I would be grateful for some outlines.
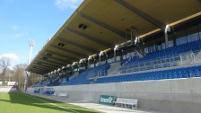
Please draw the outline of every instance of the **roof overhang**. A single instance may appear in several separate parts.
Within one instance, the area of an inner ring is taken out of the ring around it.
[[[125,36],[126,29],[131,29],[131,26],[136,28],[138,31],[138,36],[142,38],[151,34],[159,31],[164,30],[164,26],[168,25],[172,26],[179,23],[195,17],[201,15],[201,5],[200,0],[181,0],[183,1],[169,0],[129,0],[85,0],[75,12],[71,16],[52,38],[44,47],[33,60],[26,69],[26,71],[32,72],[40,74],[45,74],[72,63],[84,58],[88,58],[89,55],[99,54],[99,52],[108,49],[113,49],[116,45],[120,44],[119,40],[125,40]]]

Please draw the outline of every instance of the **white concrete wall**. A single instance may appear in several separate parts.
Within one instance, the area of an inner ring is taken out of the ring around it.
[[[68,98],[77,101],[99,102],[98,101],[99,97],[103,94],[108,95],[113,95],[118,97],[127,98],[132,98],[139,99],[139,109],[147,109],[163,111],[174,113],[201,113],[201,78],[193,78],[189,79],[167,80],[155,81],[133,82],[116,83],[100,84],[75,85],[69,86],[57,86],[53,88],[58,92],[60,91],[67,92],[69,96]]]

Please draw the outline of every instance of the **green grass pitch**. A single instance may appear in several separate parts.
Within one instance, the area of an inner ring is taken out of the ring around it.
[[[51,100],[37,97],[36,96],[32,96],[18,92],[13,92],[11,93],[0,93],[0,113],[102,113],[99,111],[97,111],[81,107],[70,104],[68,104],[61,102]]]

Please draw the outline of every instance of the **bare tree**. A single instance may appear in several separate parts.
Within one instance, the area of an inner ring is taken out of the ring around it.
[[[1,73],[0,78],[3,82],[3,85],[5,81],[6,71],[8,67],[9,65],[10,67],[10,59],[6,57],[1,57],[0,60],[0,65]]]
[[[18,83],[18,88],[22,90],[23,88],[23,86],[26,74],[25,76],[25,68],[28,66],[25,64],[18,64],[13,67],[15,81],[19,82]]]
[[[7,81],[15,81],[14,76],[14,71],[12,69],[8,68],[7,67],[5,74],[5,76],[4,80]]]

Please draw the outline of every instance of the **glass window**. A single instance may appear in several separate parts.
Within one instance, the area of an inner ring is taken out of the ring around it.
[[[131,53],[127,53],[126,58],[131,58]]]
[[[148,48],[147,46],[145,49],[144,47],[144,52],[147,53],[149,53]]]
[[[156,51],[156,46],[154,44],[152,47],[153,52],[154,51]]]
[[[201,41],[201,32],[199,32],[199,37]]]
[[[187,36],[188,42],[197,41],[199,39],[198,34],[199,33],[195,33]]]
[[[116,59],[116,61],[120,61],[120,56],[117,56]]]
[[[96,67],[99,66],[99,62],[98,61],[95,65]]]
[[[201,40],[201,24],[199,24],[198,28],[199,34],[198,32],[200,40]]]
[[[169,47],[173,47],[174,46],[173,41],[174,40],[170,40],[169,42],[168,40],[168,45]]]
[[[190,42],[198,40],[198,31],[197,27],[199,26],[194,26],[186,29],[187,34],[187,38],[188,42]]]
[[[149,46],[149,52],[153,52],[152,47],[153,46]]]
[[[176,44],[179,45],[186,44],[187,42],[186,37],[182,37],[177,39],[176,40]]]
[[[94,67],[94,64],[90,64],[90,67]]]
[[[123,55],[123,59],[127,59],[127,55]]]
[[[156,46],[157,50],[161,50],[161,45],[158,45]]]
[[[191,42],[191,36],[187,36],[187,41],[188,43]]]
[[[177,39],[176,40],[176,45],[179,45],[187,43],[186,34],[185,28],[184,30],[178,31],[176,34]]]
[[[167,48],[165,47],[165,43],[162,43],[161,45],[162,49],[163,49]]]
[[[113,62],[113,58],[109,58],[111,59],[107,59],[108,64],[109,63],[112,63]]]
[[[134,57],[135,56],[135,52],[131,52],[131,57]]]

